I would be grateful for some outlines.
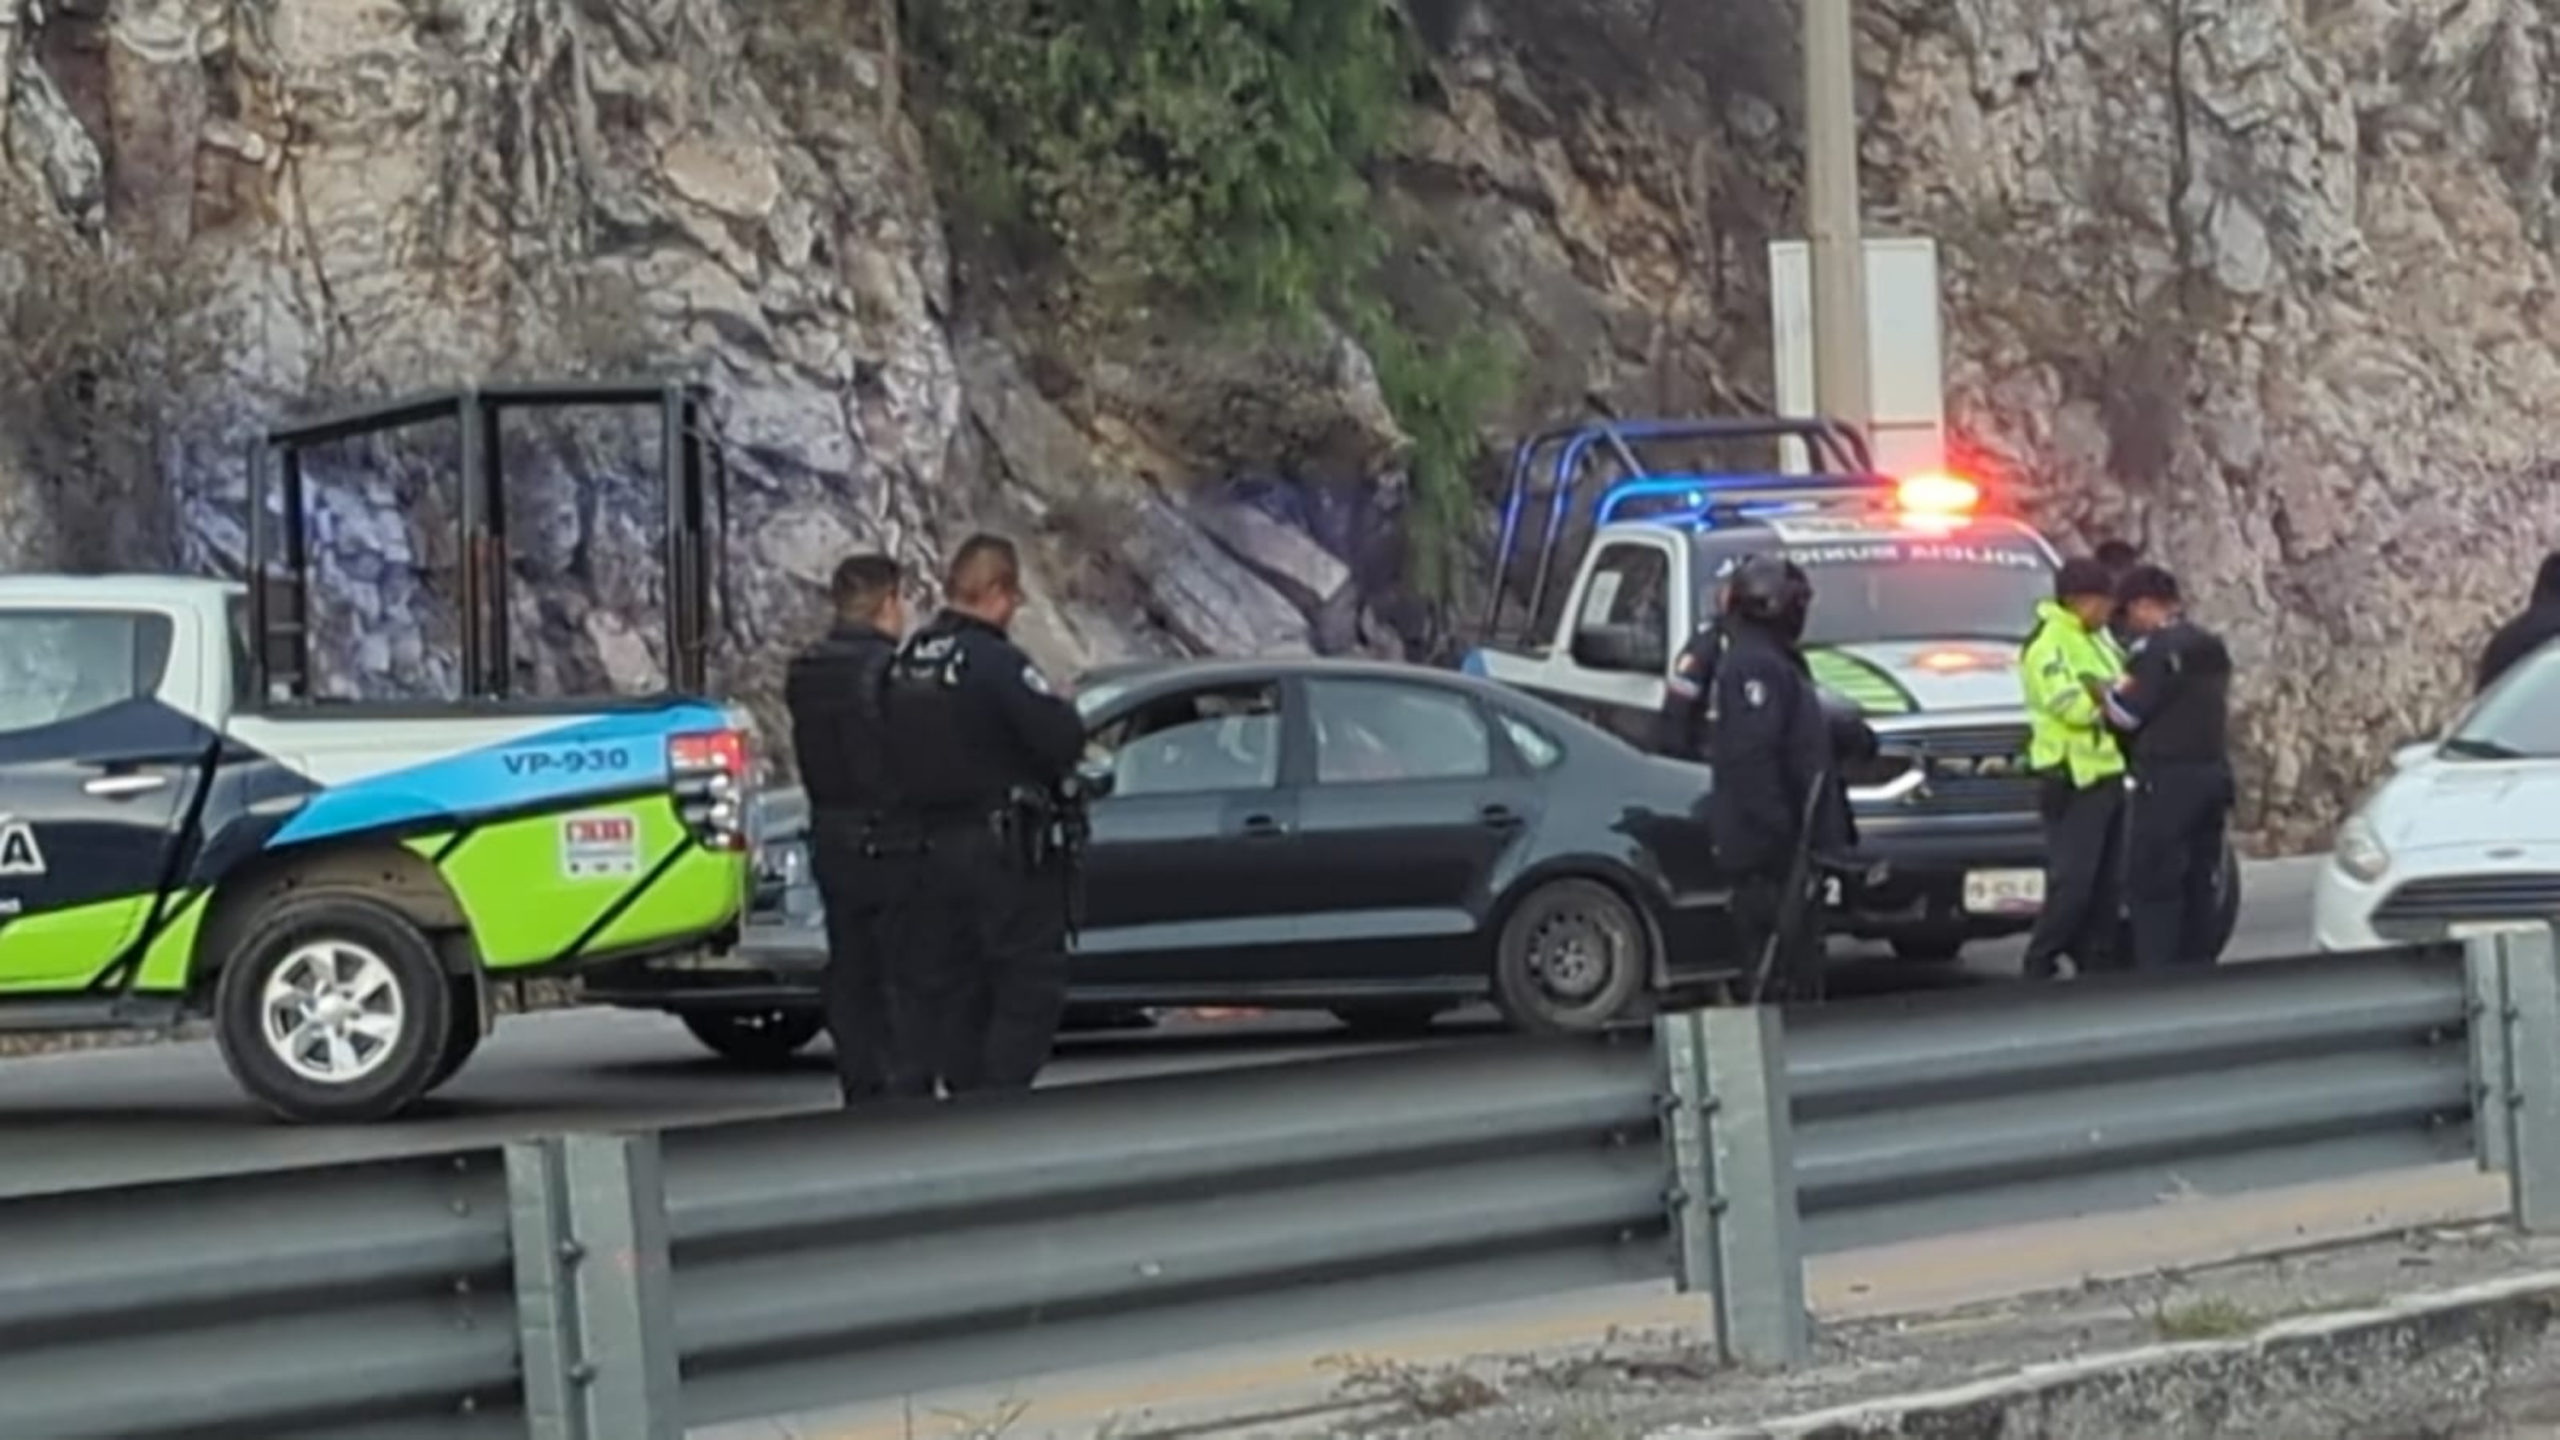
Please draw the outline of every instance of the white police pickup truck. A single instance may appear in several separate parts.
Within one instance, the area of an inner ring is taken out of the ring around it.
[[[207,1017],[235,1078],[271,1110],[298,1120],[374,1120],[394,1114],[453,1076],[491,1023],[490,981],[564,972],[607,959],[730,944],[749,900],[753,753],[744,711],[697,696],[705,602],[699,523],[672,527],[669,638],[674,687],[658,696],[527,698],[508,693],[503,536],[491,536],[499,479],[477,447],[465,446],[464,552],[489,559],[465,584],[463,694],[454,701],[382,705],[328,700],[310,686],[309,557],[302,539],[301,448],[459,411],[468,434],[502,404],[663,404],[674,451],[698,444],[692,397],[680,389],[573,386],[471,391],[279,430],[287,527],[283,598],[232,581],[156,576],[0,577],[0,1032],[162,1027]],[[700,465],[668,465],[683,492],[699,487]],[[251,574],[275,579],[253,538]]]
[[[1891,478],[1875,473],[1860,435],[1831,420],[1597,420],[1532,437],[1516,451],[1484,646],[1467,655],[1465,668],[1569,707],[1648,749],[1657,749],[1669,668],[1690,636],[1712,618],[1720,582],[1747,554],[1777,553],[1803,567],[1816,589],[1803,647],[1828,704],[1854,706],[1879,735],[1879,754],[1847,771],[1868,878],[1826,878],[1834,932],[1889,942],[1906,959],[1948,961],[1970,942],[2030,929],[2042,903],[2044,849],[2035,782],[2025,771],[2027,719],[2016,661],[2060,560],[2050,543],[2022,520],[1981,511],[1978,486],[1948,475]],[[1815,468],[1806,475],[1665,465],[1654,458],[1673,448],[1765,444],[1783,438],[1805,445]],[[1506,626],[1506,581],[1530,520],[1544,522],[1524,604]],[[2236,858],[2226,855],[2222,932],[2226,943],[2240,903]],[[1531,509],[1531,483],[1552,451],[1547,504]],[[1570,546],[1583,555],[1568,587],[1549,584]],[[1587,471],[1615,472],[1586,487]]]

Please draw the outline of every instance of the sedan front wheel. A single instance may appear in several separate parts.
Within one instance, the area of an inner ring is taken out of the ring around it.
[[[1540,885],[1513,908],[1498,937],[1493,980],[1496,1004],[1515,1027],[1535,1033],[1585,1033],[1602,1029],[1625,1016],[1644,992],[1651,972],[1650,938],[1644,920],[1636,908],[1606,885],[1587,879],[1564,879]]]

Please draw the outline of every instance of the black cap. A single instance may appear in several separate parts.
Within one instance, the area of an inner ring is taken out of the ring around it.
[[[2060,568],[2055,578],[2054,593],[2056,600],[2066,603],[2080,598],[2110,598],[2115,592],[2115,582],[2107,567],[2098,560],[2083,557],[2068,560]]]
[[[2100,543],[2093,552],[2098,563],[2117,573],[2127,570],[2138,562],[2141,554],[2136,546],[2120,538],[2111,538]]]
[[[2175,577],[2166,569],[2157,565],[2146,564],[2137,566],[2126,573],[2118,585],[2116,593],[2119,602],[2128,605],[2143,601],[2153,601],[2175,605],[2181,602],[2180,587]]]

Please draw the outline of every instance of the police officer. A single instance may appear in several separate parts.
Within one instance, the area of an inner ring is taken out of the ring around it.
[[[953,1095],[979,1089],[1028,1089],[1049,1057],[1066,996],[1066,882],[1037,854],[1054,813],[1054,798],[1072,774],[1085,742],[1080,715],[1007,634],[1024,598],[1019,553],[1007,539],[977,534],[957,550],[945,578],[946,607],[903,645],[891,665],[886,711],[905,810],[926,836],[925,876],[900,920],[901,967],[929,989],[935,1025],[925,1052],[943,1087]]]
[[[883,752],[882,686],[904,622],[900,566],[883,554],[859,554],[842,561],[830,580],[834,622],[827,635],[789,661],[784,688],[794,747],[810,808],[811,862],[825,908],[828,952],[821,993],[844,1101],[849,1107],[893,1093],[920,1095],[919,1076],[890,1076],[889,1034],[900,998],[892,994],[881,922],[899,887],[912,881],[912,864],[882,853],[882,823],[895,798]]]
[[[1779,999],[1820,998],[1822,932],[1813,921],[1811,861],[1847,851],[1856,839],[1844,789],[1835,778],[1834,729],[1798,647],[1812,599],[1811,583],[1799,567],[1776,556],[1753,555],[1738,565],[1730,581],[1724,628],[1728,638],[1714,676],[1709,719],[1714,785],[1709,804],[1710,833],[1720,868],[1734,881],[1734,919],[1746,964],[1776,981]]]
[[[2111,686],[2092,685],[2113,725],[2127,735],[2132,778],[2127,885],[2135,969],[2154,970],[2213,962],[2217,890],[2235,784],[2227,747],[2230,655],[2221,638],[2185,616],[2177,579],[2157,565],[2140,565],[2129,571],[2117,593],[2137,640],[2125,674]]]
[[[2051,978],[2066,951],[2081,970],[2096,968],[2111,960],[2117,926],[2118,838],[2122,831],[2125,763],[2119,740],[2107,723],[2090,682],[2112,683],[2122,667],[2105,630],[2115,608],[2114,587],[2101,561],[2076,558],[2063,565],[2056,576],[2055,598],[2038,604],[2035,629],[2023,649],[2020,667],[2030,723],[2029,766],[2038,775],[2047,846],[2045,901],[2027,945],[2024,968],[2030,979]]]
[[[1658,730],[1657,750],[1664,755],[1691,760],[1706,758],[1705,720],[1717,665],[1727,645],[1724,612],[1730,602],[1729,585],[1720,585],[1716,593],[1716,612],[1704,626],[1698,628],[1677,657],[1668,682]]]

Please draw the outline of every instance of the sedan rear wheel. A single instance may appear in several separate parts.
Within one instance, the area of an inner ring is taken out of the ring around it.
[[[1570,879],[1550,882],[1530,893],[1513,909],[1498,937],[1494,978],[1495,1000],[1514,1027],[1538,1033],[1582,1033],[1601,1029],[1624,1017],[1644,992],[1651,972],[1650,938],[1640,913],[1614,891],[1594,880]]]
[[[813,1041],[824,1028],[823,1016],[815,1011],[787,1010],[719,1010],[679,1011],[682,1022],[697,1040],[722,1058],[756,1069],[787,1065],[799,1051]]]

